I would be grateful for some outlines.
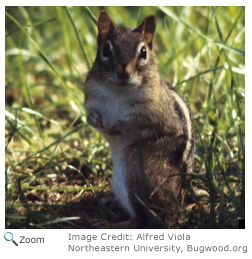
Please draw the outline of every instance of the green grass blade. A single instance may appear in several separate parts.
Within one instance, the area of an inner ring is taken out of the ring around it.
[[[195,75],[184,80],[177,83],[177,85],[183,84],[184,83],[195,79],[200,77],[200,76],[204,75],[208,73],[212,73],[214,71],[220,70],[224,68],[223,66],[218,66],[220,67],[217,67],[209,69],[202,71]]]
[[[7,116],[10,120],[15,121],[16,124],[17,122],[17,127],[20,129],[24,129],[28,131],[29,133],[37,138],[39,142],[43,144],[44,143],[42,139],[29,127],[24,123],[18,119],[16,119],[18,118],[9,112],[10,111],[5,110],[5,116]],[[15,109],[18,110],[18,108]]]
[[[70,91],[69,92],[69,87],[68,87],[63,79],[60,75],[57,70],[47,57],[43,52],[32,38],[25,30],[21,24],[12,16],[7,12],[5,12],[6,16],[14,22],[22,31],[29,39],[31,42],[35,47],[38,50],[39,54],[41,57],[51,69],[54,74],[59,80],[61,84],[64,88],[71,96],[74,99],[72,100],[76,100],[76,98],[74,94]],[[78,103],[77,101],[76,103]]]
[[[73,19],[68,9],[68,7],[64,7],[68,16],[69,20],[70,20],[75,32],[75,34],[79,43],[80,47],[82,51],[83,56],[86,62],[86,64],[88,68],[88,70],[90,69],[90,65],[85,51],[84,47],[80,38],[80,36],[78,32],[77,28]]]
[[[159,9],[167,15],[173,19],[177,22],[182,24],[189,29],[189,31],[193,32],[197,34],[203,38],[213,43],[219,47],[225,49],[230,50],[228,51],[233,51],[243,56],[245,56],[245,52],[241,50],[237,49],[233,47],[228,46],[225,44],[212,39],[206,36],[198,30],[193,27],[189,24],[178,17],[171,11],[168,8],[160,6]]]
[[[67,137],[77,131],[83,128],[83,124],[82,126],[79,126],[75,128],[71,131],[67,133],[61,138],[56,140],[41,150],[38,151],[29,156],[25,159],[18,163],[13,167],[13,170],[18,166],[23,164],[30,160],[30,159],[43,152],[47,150],[51,147],[58,144],[60,142]]]
[[[23,64],[22,63],[22,55],[20,52],[19,59],[19,65],[21,76],[23,82],[23,86],[24,86],[26,99],[29,106],[33,111],[35,110],[34,107],[33,102],[30,91],[26,78]],[[44,136],[39,123],[36,116],[34,115],[33,117],[39,133],[39,135],[42,140],[44,145],[45,145],[44,140],[45,142]]]
[[[32,26],[33,27],[41,26],[48,23],[56,21],[58,18],[54,18],[50,19],[43,21],[32,24]],[[7,38],[16,32],[19,32],[17,31],[21,30],[21,28],[18,28],[14,30],[15,31],[9,32],[6,36],[5,34],[5,38]],[[22,27],[25,28],[23,29],[31,27],[31,25],[29,24],[26,25]]]
[[[91,11],[89,8],[90,7],[84,6],[84,8],[91,19],[94,24],[97,25],[98,22],[96,17],[95,16]]]

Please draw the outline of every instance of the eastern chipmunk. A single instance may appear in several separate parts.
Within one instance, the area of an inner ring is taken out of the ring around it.
[[[112,155],[113,167],[112,185],[115,198],[120,205],[129,215],[129,220],[114,224],[106,222],[101,223],[100,227],[107,228],[147,228],[170,227],[178,217],[177,203],[182,201],[184,196],[183,187],[185,176],[191,169],[194,157],[194,130],[189,107],[183,96],[172,86],[161,79],[157,67],[153,50],[153,41],[156,24],[154,15],[146,17],[139,27],[135,29],[117,27],[111,19],[107,12],[101,11],[98,21],[97,53],[95,61],[85,81],[85,101],[84,105],[87,113],[87,121],[103,135],[109,143]]]

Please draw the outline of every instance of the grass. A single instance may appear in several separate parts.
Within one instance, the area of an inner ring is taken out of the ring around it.
[[[65,7],[6,7],[6,31],[5,126],[5,176],[6,228],[89,228],[91,218],[105,218],[111,221],[119,221],[125,218],[124,213],[117,209],[107,209],[98,200],[110,190],[110,182],[112,171],[111,158],[106,141],[91,127],[86,123],[86,117],[83,108],[83,83],[96,54],[97,17],[101,9],[106,9],[117,24],[135,28],[147,15],[154,14],[157,18],[157,30],[155,36],[155,51],[160,73],[168,81],[173,84],[187,97],[192,110],[196,131],[196,154],[194,168],[189,176],[190,188],[186,204],[183,209],[184,215],[180,228],[238,228],[238,219],[245,218],[245,40],[245,7]]]

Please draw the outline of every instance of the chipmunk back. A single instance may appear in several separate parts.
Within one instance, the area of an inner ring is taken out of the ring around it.
[[[156,24],[154,16],[147,16],[137,29],[131,29],[123,27],[117,27],[106,12],[101,11],[98,21],[98,34],[97,41],[98,47],[95,61],[85,81],[85,101],[84,105],[87,112],[87,122],[97,129],[109,142],[113,163],[113,170],[112,185],[115,198],[120,205],[129,215],[129,220],[115,224],[104,221],[98,226],[108,228],[134,228],[171,226],[178,217],[177,203],[181,202],[183,198],[183,185],[186,175],[192,167],[194,155],[194,130],[189,107],[183,96],[172,86],[164,82],[159,75],[153,51],[153,41]]]

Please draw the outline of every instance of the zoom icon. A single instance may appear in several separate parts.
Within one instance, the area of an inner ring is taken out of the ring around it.
[[[18,245],[13,239],[13,234],[10,232],[6,232],[4,236],[5,240],[8,241],[12,241],[12,243],[14,243],[17,247]]]

